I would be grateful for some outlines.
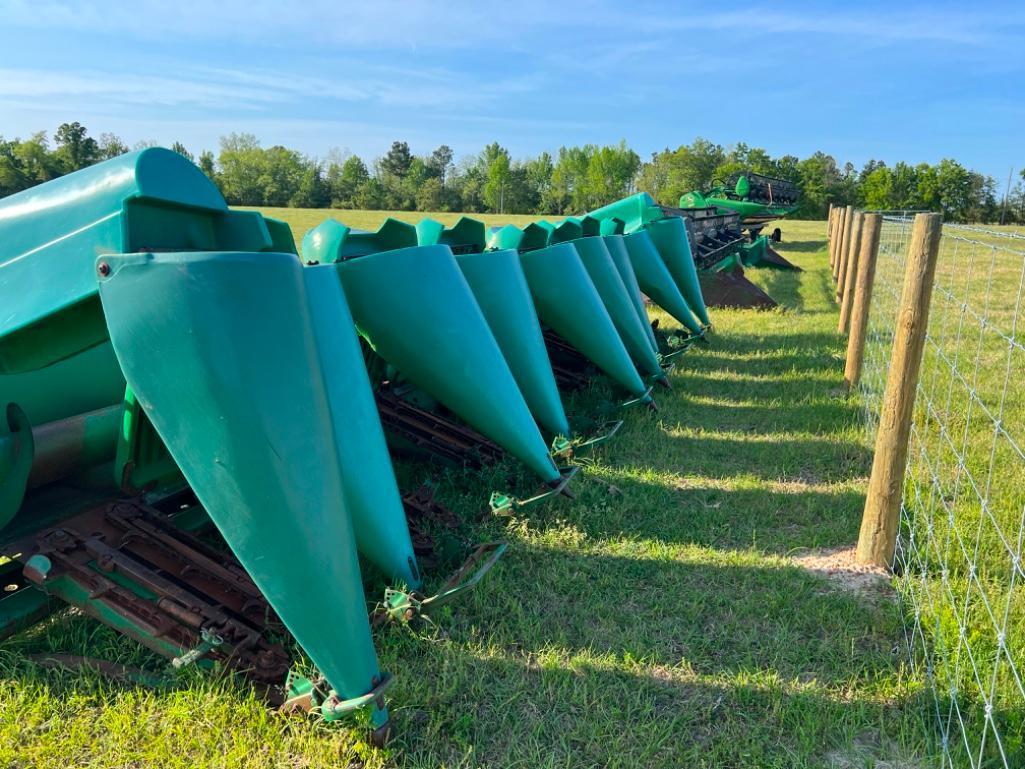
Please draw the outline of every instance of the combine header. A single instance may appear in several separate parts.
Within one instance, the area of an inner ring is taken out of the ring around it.
[[[266,690],[269,700],[316,711],[329,721],[356,709],[369,709],[376,742],[387,737],[389,719],[383,696],[392,679],[377,663],[357,552],[400,590],[387,593],[390,609],[437,604],[475,583],[504,547],[489,544],[472,556],[458,583],[433,600],[420,597],[423,582],[339,271],[335,266],[303,267],[287,226],[252,212],[230,211],[212,182],[178,153],[150,148],[116,158],[0,201],[0,295],[5,309],[0,326],[0,539],[6,591],[0,603],[0,636],[19,631],[65,602],[181,665],[220,663],[245,674]],[[291,673],[290,639],[303,648],[319,672],[311,678]],[[215,527],[225,545],[221,551],[194,535]]]
[[[709,335],[706,277],[748,263],[735,214],[664,208],[642,193],[578,218],[487,231],[481,222],[462,217],[452,228],[426,218],[415,226],[390,218],[375,232],[356,231],[330,218],[307,234],[300,259],[288,225],[253,212],[231,211],[211,180],[181,155],[159,148],[130,153],[0,200],[0,573],[7,587],[0,601],[0,639],[20,631],[63,606],[72,606],[181,666],[222,667],[246,677],[280,708],[308,710],[329,721],[366,710],[378,744],[391,730],[384,694],[394,679],[378,662],[371,629],[381,622],[411,620],[474,587],[502,554],[503,543],[481,544],[436,594],[427,598],[420,556],[431,554],[424,521],[453,526],[453,514],[437,505],[427,487],[401,495],[392,456],[416,455],[474,470],[514,459],[543,485],[526,501],[498,491],[489,500],[497,513],[568,493],[574,453],[609,439],[622,423],[567,414],[565,397],[604,374],[617,393],[615,406],[654,405],[653,388],[668,387],[673,357]],[[670,337],[648,320],[645,296],[675,318],[686,330]],[[297,645],[314,669],[301,676],[294,667]],[[365,590],[384,593],[371,614]]]
[[[800,197],[800,189],[791,181],[746,171],[733,173],[725,182],[718,182],[706,193],[690,193],[682,197],[680,203],[681,208],[709,205],[734,211],[738,213],[744,226],[750,230],[753,239],[768,222],[785,217],[797,210]],[[778,242],[780,238],[778,229],[773,233],[772,240]]]

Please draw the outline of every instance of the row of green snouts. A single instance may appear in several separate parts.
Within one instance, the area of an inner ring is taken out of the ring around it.
[[[154,430],[167,460],[144,486],[152,497],[184,478],[240,562],[331,686],[323,710],[333,716],[366,705],[378,727],[388,722],[381,692],[389,677],[377,668],[356,551],[410,591],[424,584],[417,564],[357,331],[373,351],[552,485],[564,482],[538,426],[555,436],[573,437],[546,354],[540,323],[558,332],[638,402],[650,402],[649,381],[665,378],[640,294],[641,290],[697,334],[702,332],[669,265],[685,246],[654,227],[638,233],[592,232],[593,224],[525,227],[514,249],[494,247],[509,229],[488,236],[478,222],[447,229],[427,221],[412,230],[390,220],[376,233],[358,233],[328,221],[306,238],[303,267],[285,225],[255,213],[231,211],[206,177],[176,153],[153,148],[117,158],[0,201],[0,299],[13,299],[12,321],[0,329],[0,534],[40,483],[40,458],[52,454],[53,425],[86,430],[88,451],[74,458],[71,468],[115,457],[115,489],[130,475],[145,476],[153,456],[139,436]],[[24,280],[64,284],[27,296]]]

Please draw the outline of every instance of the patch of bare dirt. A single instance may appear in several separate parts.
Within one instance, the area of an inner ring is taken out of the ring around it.
[[[794,556],[790,559],[798,566],[817,576],[824,577],[837,589],[855,594],[861,597],[876,599],[892,597],[893,591],[890,582],[890,574],[883,568],[858,564],[855,559],[856,547],[839,547],[810,550]]]

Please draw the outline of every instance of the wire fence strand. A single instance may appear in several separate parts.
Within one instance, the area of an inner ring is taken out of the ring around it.
[[[910,437],[895,565],[911,663],[930,686],[943,767],[1023,769],[1025,762],[1025,518],[1025,319],[1021,314],[1025,289],[1025,238],[1014,233],[969,226],[945,225],[935,274],[932,303]],[[900,212],[884,215],[867,333],[861,384],[867,438],[875,440],[914,218]]]

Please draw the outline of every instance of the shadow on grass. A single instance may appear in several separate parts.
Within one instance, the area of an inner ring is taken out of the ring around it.
[[[519,544],[481,590],[446,620],[446,643],[426,645],[393,632],[384,639],[384,664],[402,664],[416,648],[427,677],[407,676],[397,685],[395,700],[410,704],[395,711],[408,765],[434,766],[471,755],[473,765],[567,766],[819,766],[828,750],[850,746],[856,737],[912,704],[885,690],[900,661],[891,648],[901,624],[894,604],[869,602],[825,589],[822,582],[795,568],[765,568],[740,559],[674,559],[655,549],[645,558],[612,556],[596,550],[575,550]],[[843,697],[855,682],[861,687],[885,686],[879,697]],[[890,718],[895,734],[906,735],[905,718]]]
[[[564,665],[513,642],[505,649],[477,655],[452,646],[431,647],[425,666],[446,671],[441,680],[407,675],[396,683],[395,698],[414,704],[394,711],[402,765],[416,767],[463,766],[570,767],[746,767],[764,769],[830,765],[827,753],[849,751],[857,738],[868,732],[889,742],[910,742],[914,751],[920,736],[901,731],[901,714],[916,707],[915,701],[844,700],[815,686],[767,687],[760,682],[726,683],[697,679],[684,671],[661,668],[646,670],[640,666],[612,667],[599,659],[581,658]]]

